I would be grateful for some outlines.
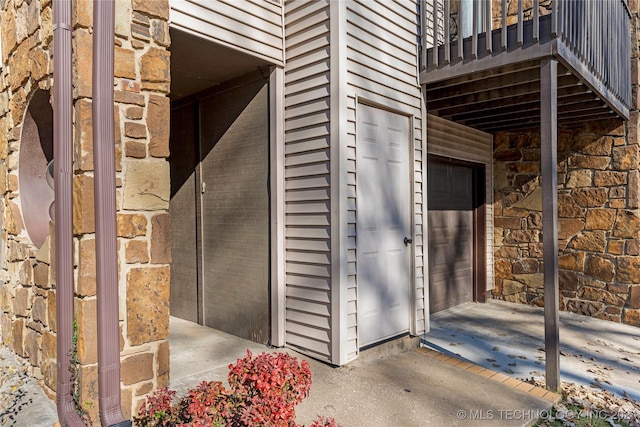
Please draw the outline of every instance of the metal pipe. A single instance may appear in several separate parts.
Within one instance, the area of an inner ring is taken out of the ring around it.
[[[100,420],[103,426],[131,426],[131,422],[123,417],[121,408],[120,385],[120,367],[118,275],[116,230],[114,127],[114,94],[113,90],[114,76],[114,28],[115,0],[94,0],[93,5],[94,10],[92,102],[94,178],[95,189],[94,194],[96,233],[97,312],[98,346],[98,383]]]
[[[74,290],[73,265],[72,192],[72,163],[73,155],[72,128],[73,124],[72,111],[73,107],[72,86],[72,49],[71,0],[53,0],[53,56],[54,68],[53,72],[54,82],[53,92],[54,104],[53,113],[54,117],[55,201],[55,237],[56,309],[57,329],[56,341],[57,347],[57,377],[56,396],[58,416],[61,424],[73,427],[85,425],[76,411],[76,407],[72,394],[72,382],[70,368],[70,354],[73,332],[73,294]]]

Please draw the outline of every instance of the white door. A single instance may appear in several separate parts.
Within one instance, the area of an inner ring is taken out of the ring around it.
[[[409,268],[411,243],[404,240],[411,238],[409,188],[409,117],[360,104],[357,111],[358,117],[356,157],[357,181],[357,223],[356,227],[358,298],[358,328],[360,347],[366,346],[409,331],[410,318],[410,291]]]

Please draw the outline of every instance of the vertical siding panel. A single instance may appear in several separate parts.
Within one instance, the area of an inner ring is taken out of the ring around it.
[[[246,0],[242,2],[219,0],[214,2],[205,0],[170,0],[170,27],[187,32],[235,49],[240,50],[278,65],[283,65],[282,6],[267,0]]]
[[[413,191],[413,213],[414,253],[412,278],[415,296],[412,333],[419,334],[425,333],[423,244],[424,240],[422,231],[423,213],[422,181],[424,177],[422,129],[422,100],[418,77],[418,42],[420,13],[415,3],[384,0],[356,0],[347,3],[347,49],[348,109],[347,126],[350,138],[349,147],[356,144],[355,126],[358,100],[371,102],[412,117],[412,139],[409,143],[411,156],[408,163],[414,167],[407,177],[407,185],[411,184]],[[354,358],[358,352],[356,300],[348,302],[353,309],[348,316],[356,321],[348,324],[349,349]],[[352,189],[349,193],[355,195],[355,180],[357,168],[354,150],[349,150],[349,182]],[[349,279],[349,294],[357,299],[357,265]],[[348,229],[356,233],[355,199],[350,205]],[[438,25],[442,25],[438,16]],[[433,16],[426,18],[433,20]]]
[[[329,48],[328,1],[305,2],[288,0],[285,4],[285,55],[287,59],[285,67],[285,198],[286,202],[285,233],[288,238],[286,254],[286,345],[303,353],[322,360],[331,361],[331,312],[330,301],[331,251],[329,213],[331,208],[330,193],[329,123],[330,111],[329,92]]]

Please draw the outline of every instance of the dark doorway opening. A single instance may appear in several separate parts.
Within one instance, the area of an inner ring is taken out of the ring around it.
[[[170,158],[171,178],[172,257],[170,315],[208,326],[253,341],[267,344],[270,338],[270,226],[269,161],[269,70],[265,63],[250,56],[186,33],[172,30],[172,65]]]
[[[485,187],[485,165],[430,155],[428,159],[428,221],[429,257],[429,298],[430,314],[471,301],[485,302],[486,278]]]

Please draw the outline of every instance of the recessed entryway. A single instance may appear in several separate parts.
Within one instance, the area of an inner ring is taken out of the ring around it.
[[[182,97],[173,100],[171,115],[170,160],[171,172],[172,261],[170,308],[171,315],[260,343],[269,343],[271,330],[270,290],[270,203],[269,68],[261,61],[224,47],[176,31],[171,37],[179,42],[172,45],[172,59],[184,58],[172,67],[172,94]],[[199,58],[206,56],[208,60],[199,59],[189,66],[189,51]],[[195,45],[200,50],[197,54],[192,51]],[[230,78],[231,73],[241,73]]]
[[[494,285],[493,262],[493,189],[492,154],[493,140],[490,134],[427,113],[427,222],[426,226],[428,237],[427,259],[429,304],[429,312],[433,313],[471,301],[484,302]]]
[[[429,247],[429,310],[433,313],[478,299],[477,295],[483,296],[485,283],[479,275],[483,261],[484,227],[484,165],[468,163],[435,156],[428,156],[428,225]]]

